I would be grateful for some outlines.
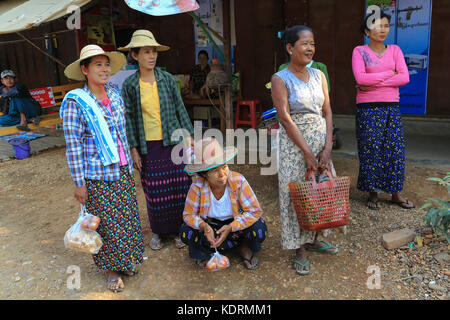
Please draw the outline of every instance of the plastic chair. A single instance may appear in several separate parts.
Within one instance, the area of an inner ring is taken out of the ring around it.
[[[234,128],[237,129],[238,125],[250,125],[253,129],[257,129],[257,125],[260,123],[262,114],[262,106],[260,100],[254,99],[256,100],[241,100],[237,101],[235,120]],[[257,116],[257,107],[259,110],[259,116]]]

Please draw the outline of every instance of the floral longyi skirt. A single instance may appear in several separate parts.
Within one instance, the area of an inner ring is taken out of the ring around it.
[[[127,166],[122,166],[120,180],[116,181],[108,181],[92,180],[86,179],[86,184],[88,192],[88,198],[86,202],[86,208],[89,213],[102,218],[97,231],[102,238],[103,244],[99,252],[93,256],[94,262],[99,269],[115,271],[134,271],[137,265],[143,262],[144,245],[140,219],[138,209],[134,178],[130,174]]]

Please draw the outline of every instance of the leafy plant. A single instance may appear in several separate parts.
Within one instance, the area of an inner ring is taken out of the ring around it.
[[[446,200],[443,200],[435,198],[428,198],[426,203],[420,208],[421,210],[427,208],[427,214],[423,220],[427,222],[427,227],[431,227],[435,230],[443,234],[446,238],[449,243],[450,241],[450,233],[449,235],[450,224],[450,172],[447,172],[445,178],[437,178],[435,177],[429,178],[426,180],[438,182],[441,186],[447,187],[447,191],[448,195]]]
[[[372,5],[376,5],[380,7],[381,8],[386,8],[391,6],[392,2],[392,0],[367,0],[367,7],[368,7]]]

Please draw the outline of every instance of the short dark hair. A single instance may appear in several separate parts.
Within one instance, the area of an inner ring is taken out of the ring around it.
[[[372,11],[372,13],[368,14],[365,18],[363,23],[360,28],[360,32],[364,34],[366,30],[370,31],[370,30],[367,25],[370,18],[373,18],[375,11]],[[391,16],[385,13],[380,9],[380,15],[379,19],[382,20],[380,19],[386,18],[390,24]]]
[[[284,51],[288,60],[290,60],[290,56],[287,52],[286,47],[287,44],[291,44],[294,47],[295,43],[299,38],[299,33],[304,31],[308,31],[312,33],[314,36],[314,30],[309,27],[302,25],[296,25],[285,30],[282,35],[281,37],[281,41],[283,48]]]
[[[210,170],[205,170],[207,171],[203,171],[197,172],[198,175],[206,180],[207,179],[207,175]]]
[[[135,48],[131,48],[131,52],[134,52],[137,56],[139,54],[141,47],[137,47]]]
[[[209,56],[207,51],[205,50],[201,50],[198,52],[198,58],[200,55],[201,54],[207,55],[206,56],[209,60]]]

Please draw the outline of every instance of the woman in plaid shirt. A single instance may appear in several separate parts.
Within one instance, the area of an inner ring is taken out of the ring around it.
[[[216,248],[220,253],[232,250],[238,249],[246,267],[250,269],[255,269],[259,266],[255,253],[261,251],[261,244],[267,236],[267,227],[265,222],[261,217],[262,211],[254,193],[244,176],[239,173],[230,171],[226,163],[236,156],[238,150],[234,147],[229,147],[222,149],[220,145],[215,139],[210,138],[194,143],[195,159],[201,158],[202,161],[193,160],[194,164],[188,164],[185,169],[190,174],[194,174],[193,181],[186,200],[183,216],[185,223],[181,228],[181,240],[189,246],[189,255],[199,266],[204,267]]]
[[[103,244],[99,252],[92,257],[98,268],[108,272],[107,288],[115,292],[123,290],[124,285],[120,275],[133,275],[137,273],[136,266],[143,262],[144,243],[140,223],[132,164],[125,129],[125,109],[121,95],[107,84],[110,76],[121,69],[125,63],[124,54],[117,52],[104,52],[98,45],[88,45],[81,50],[80,58],[65,69],[65,76],[78,81],[88,80],[84,88],[70,91],[65,97],[60,109],[67,149],[66,153],[67,159],[75,186],[75,198],[86,207],[88,213],[100,217],[101,221],[97,230],[102,239]]]
[[[141,173],[141,181],[147,201],[147,208],[150,226],[154,235],[149,246],[154,250],[159,250],[163,247],[162,236],[174,237],[176,247],[181,249],[185,246],[178,236],[182,221],[182,213],[187,192],[191,183],[189,176],[184,171],[184,164],[177,165],[171,160],[172,149],[182,140],[172,140],[172,135],[176,129],[184,129],[188,132],[187,137],[190,143],[190,137],[193,133],[193,127],[183,103],[179,90],[172,75],[156,67],[158,52],[169,50],[169,48],[158,43],[151,32],[146,30],[138,30],[133,33],[131,41],[127,46],[119,49],[125,51],[131,50],[131,55],[138,62],[139,70],[125,80],[122,89],[122,94],[126,108],[126,115],[127,133],[131,154],[135,168]]]

